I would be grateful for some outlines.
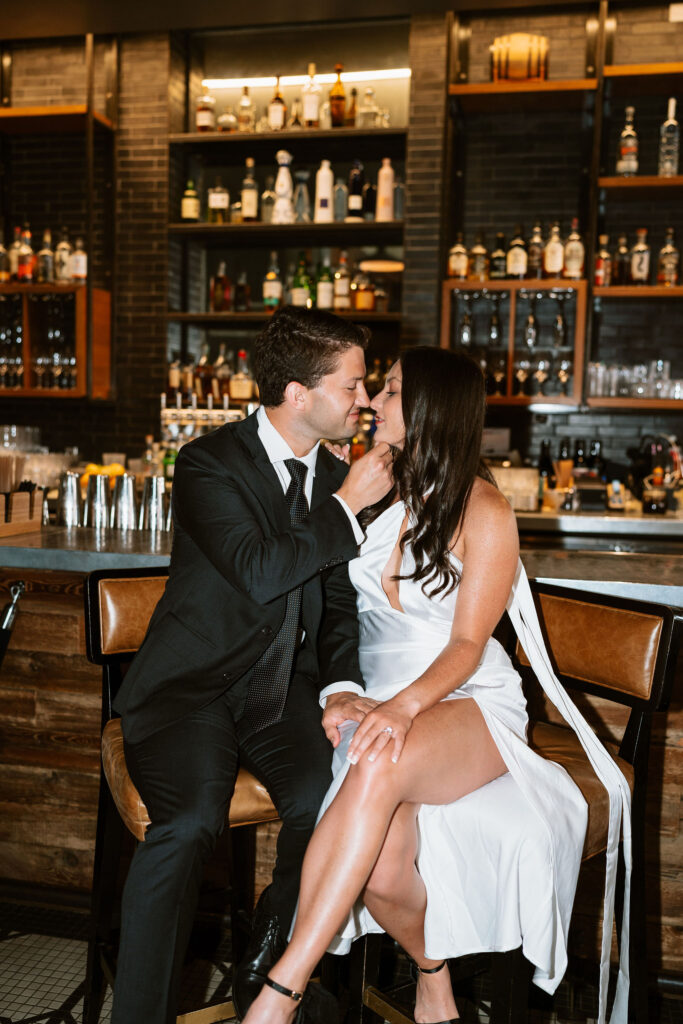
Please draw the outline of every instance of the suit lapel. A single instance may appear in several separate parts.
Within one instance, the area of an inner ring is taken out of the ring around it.
[[[311,503],[311,509],[315,508],[323,502],[339,488],[344,477],[341,464],[328,453],[325,448],[321,445],[318,451]]]
[[[235,433],[247,453],[253,473],[247,475],[244,482],[257,496],[270,522],[280,529],[286,529],[290,523],[281,483],[274,468],[258,435],[258,426],[256,414],[254,413],[245,419],[235,424]]]

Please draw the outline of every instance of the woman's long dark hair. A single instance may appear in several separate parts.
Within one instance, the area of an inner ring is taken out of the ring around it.
[[[486,406],[484,378],[478,365],[467,355],[438,348],[423,346],[407,349],[400,358],[403,373],[402,392],[402,409],[405,428],[405,444],[395,457],[394,472],[398,494],[408,508],[412,525],[402,536],[401,551],[410,543],[416,567],[413,573],[395,578],[422,581],[422,589],[433,583],[429,597],[450,593],[458,584],[461,575],[448,554],[460,533],[474,482],[477,477],[494,482],[480,455]],[[396,489],[379,503],[361,513],[361,523],[369,523],[390,505],[396,493]]]

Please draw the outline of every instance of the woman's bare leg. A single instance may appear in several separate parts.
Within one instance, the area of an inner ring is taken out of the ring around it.
[[[399,762],[392,763],[387,747],[373,763],[364,758],[350,769],[339,791],[314,832],[304,860],[298,914],[291,943],[269,975],[285,987],[302,992],[311,973],[366,884],[377,861],[394,814],[400,803],[449,804],[502,774],[507,770],[476,703],[470,699],[456,699],[438,704],[417,717],[407,737]],[[245,1024],[277,1024],[291,1021],[297,1005],[265,986],[245,1018]]]

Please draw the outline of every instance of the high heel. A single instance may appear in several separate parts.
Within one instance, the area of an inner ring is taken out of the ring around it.
[[[415,981],[417,981],[418,973],[428,975],[435,974],[441,971],[447,964],[447,960],[445,960],[435,968],[421,968],[415,961],[411,961],[411,972],[413,975]],[[456,1018],[441,1022],[435,1022],[435,1024],[460,1024],[460,1019]]]
[[[302,1002],[304,996],[304,992],[300,992],[284,987],[266,975],[259,975],[258,980],[278,993],[294,1001],[297,1005],[297,1010],[293,1019],[293,1024],[302,1024],[304,1018]]]

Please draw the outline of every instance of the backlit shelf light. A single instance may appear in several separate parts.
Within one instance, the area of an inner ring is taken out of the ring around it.
[[[274,76],[255,78],[208,78],[203,80],[202,84],[210,89],[240,89],[246,86],[250,88],[275,88],[278,79]],[[411,68],[394,68],[396,69],[342,72],[341,76],[342,82],[347,83],[409,79],[411,75]],[[280,76],[280,87],[301,87],[309,82],[309,75]],[[334,83],[337,78],[335,73],[315,74],[315,82],[321,85],[328,85]]]

